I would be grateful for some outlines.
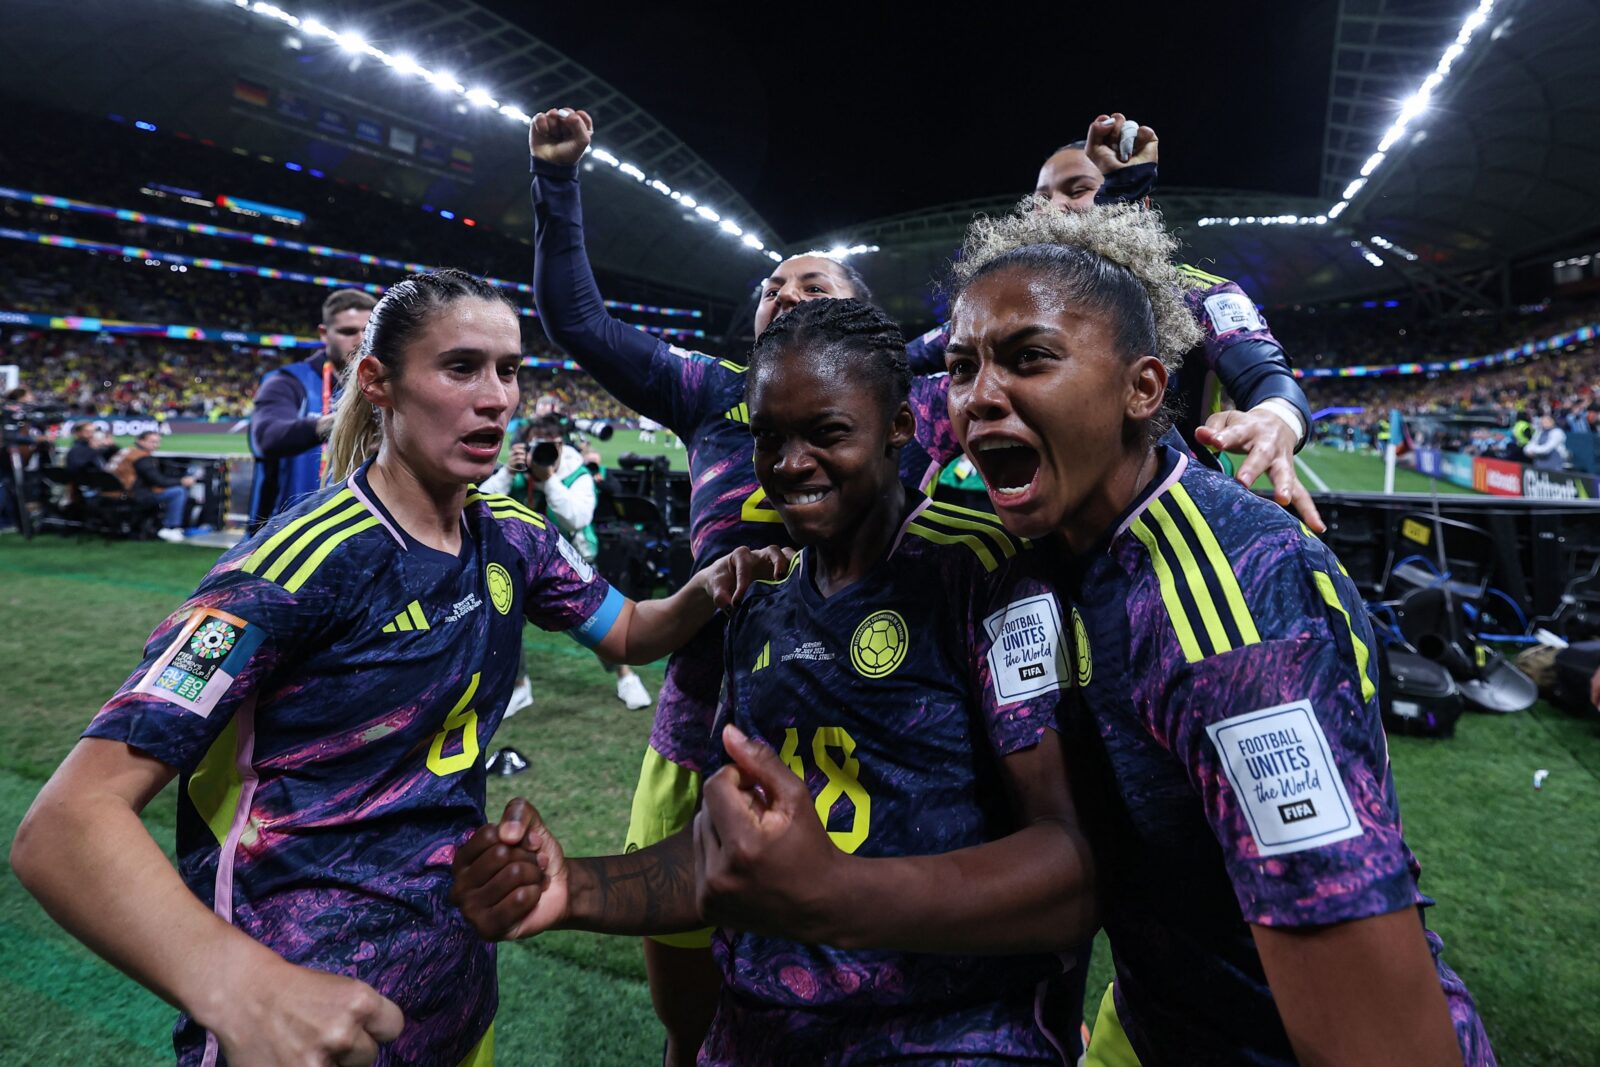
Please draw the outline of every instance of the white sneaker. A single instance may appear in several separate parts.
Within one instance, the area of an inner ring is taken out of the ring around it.
[[[185,540],[185,535],[182,529],[176,528],[164,528],[157,531],[157,536],[162,540],[169,543],[183,543]]]
[[[513,690],[505,712],[502,718],[508,718],[525,708],[532,706],[534,702],[531,690],[531,681],[525,676]]]
[[[640,678],[635,674],[628,674],[619,678],[617,686],[617,695],[631,711],[649,707],[653,702],[652,698],[644,686]]]

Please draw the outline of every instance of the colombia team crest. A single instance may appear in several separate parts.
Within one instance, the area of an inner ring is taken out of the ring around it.
[[[1086,626],[1077,608],[1073,606],[1072,613],[1073,631],[1076,656],[1076,679],[1078,688],[1086,688],[1092,677],[1092,661]]]
[[[874,679],[887,676],[900,666],[905,658],[908,646],[908,632],[904,621],[897,612],[885,610],[872,613],[859,624],[851,638],[850,652],[852,665],[862,676]]]
[[[506,569],[498,563],[490,563],[486,570],[486,583],[491,602],[496,610],[503,615],[508,614],[512,606],[513,592],[511,577]]]

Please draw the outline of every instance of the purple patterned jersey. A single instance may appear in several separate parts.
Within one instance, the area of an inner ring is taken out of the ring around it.
[[[1015,829],[1000,776],[1000,758],[1035,745],[1045,730],[1055,728],[1056,704],[1066,680],[1061,609],[1047,581],[1034,576],[1034,551],[1006,533],[993,517],[924,500],[913,509],[888,557],[858,582],[824,599],[813,582],[814,552],[802,550],[784,581],[756,585],[727,628],[727,687],[717,716],[768,742],[815,796],[818,814],[837,848],[860,857],[940,854],[996,839]],[[843,950],[724,930],[713,941],[725,988],[700,1062],[712,1064],[927,1062],[1060,1062],[1054,1044],[1034,1019],[1039,983],[1063,966],[1056,956],[985,957]],[[727,760],[718,743],[708,773]]]
[[[745,395],[746,370],[743,366],[659,342],[650,364],[643,391],[653,399],[639,410],[669,427],[686,442],[691,478],[690,519],[691,546],[697,568],[712,562],[735,548],[792,544],[776,510],[769,504],[755,477]],[[671,659],[658,701],[651,746],[669,760],[696,771],[703,770],[706,746],[723,672],[720,624],[714,624]],[[960,453],[947,414],[948,379],[942,376],[915,379],[909,400],[917,423],[916,439],[901,451],[901,473],[907,487],[925,491],[943,464]]]
[[[1076,677],[1084,715],[1075,716],[1068,756],[1099,866],[1105,926],[1116,960],[1115,1004],[1131,1044],[1144,1064],[1289,1064],[1295,1061],[1250,934],[1250,925],[1297,927],[1344,922],[1432,904],[1418,889],[1419,866],[1405,842],[1376,699],[1378,666],[1362,600],[1334,556],[1288,513],[1163,444],[1161,470],[1101,548],[1067,564],[1063,577],[1072,597]],[[1493,1064],[1493,1056],[1469,994],[1440,958],[1440,941],[1428,934],[1466,1064]]]
[[[345,483],[314,495],[223,556],[187,603],[154,630],[140,666],[86,729],[85,736],[123,741],[179,771],[178,868],[189,889],[227,921],[296,964],[363,980],[399,1005],[407,1020],[402,1036],[378,1055],[380,1063],[457,1063],[484,1035],[497,1009],[495,954],[448,901],[453,851],[484,819],[484,753],[516,681],[523,620],[598,642],[615,619],[623,601],[543,519],[507,497],[468,494],[459,556],[421,546],[399,527],[370,490],[363,469]],[[180,1064],[219,1063],[218,1042],[184,1014],[173,1034]]]

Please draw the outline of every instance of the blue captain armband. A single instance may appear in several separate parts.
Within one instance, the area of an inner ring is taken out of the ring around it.
[[[621,612],[626,599],[616,588],[612,586],[596,611],[581,625],[569,631],[569,636],[587,648],[593,649],[599,645],[609,633]]]

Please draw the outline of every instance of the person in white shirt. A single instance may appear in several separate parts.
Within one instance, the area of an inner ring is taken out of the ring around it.
[[[593,523],[599,495],[594,476],[580,452],[566,442],[561,417],[553,414],[536,414],[523,433],[524,440],[512,445],[509,461],[479,486],[485,494],[506,494],[553,519],[559,531],[571,542],[585,562],[592,563],[598,554],[598,539]],[[649,707],[653,700],[638,676],[628,665],[604,664],[618,675],[617,696],[630,709]],[[505,713],[509,716],[533,703],[530,681],[524,671]]]

